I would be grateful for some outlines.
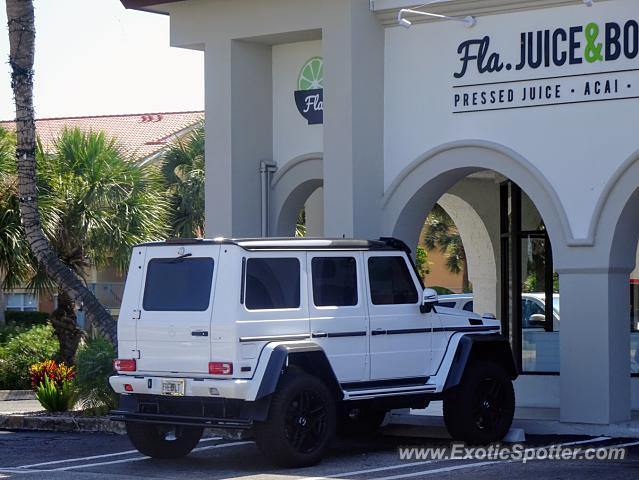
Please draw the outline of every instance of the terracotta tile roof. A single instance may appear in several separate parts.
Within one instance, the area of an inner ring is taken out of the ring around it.
[[[196,124],[204,119],[204,111],[192,111],[190,112],[174,112],[139,114],[93,116],[36,119],[36,131],[46,150],[52,150],[54,141],[65,127],[78,127],[85,131],[103,131],[108,135],[117,139],[127,153],[138,159],[142,159],[150,157],[162,150],[175,138],[185,133]],[[14,121],[0,121],[0,127],[11,130],[15,129]]]

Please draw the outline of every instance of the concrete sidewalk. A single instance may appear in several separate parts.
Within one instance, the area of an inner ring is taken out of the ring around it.
[[[633,411],[632,419],[627,422],[609,425],[597,425],[559,422],[559,409],[547,408],[516,407],[512,429],[522,429],[525,434],[536,435],[594,435],[621,438],[639,438],[639,411]],[[409,435],[445,438],[449,437],[444,424],[442,406],[442,401],[430,403],[428,408],[421,410],[397,410],[392,413],[386,428],[389,433],[398,433]]]
[[[40,412],[44,410],[38,400],[7,400],[5,401],[0,401],[0,415],[23,413],[32,412]]]

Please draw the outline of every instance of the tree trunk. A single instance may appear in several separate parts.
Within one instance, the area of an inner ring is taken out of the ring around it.
[[[9,61],[12,71],[12,85],[16,108],[16,130],[17,142],[16,153],[18,168],[18,183],[21,217],[29,245],[38,262],[44,266],[49,277],[73,300],[82,302],[87,316],[97,330],[116,347],[117,343],[116,323],[112,318],[72,270],[62,263],[53,251],[42,231],[37,200],[36,175],[36,137],[33,104],[33,67],[35,51],[35,32],[33,0],[6,0],[6,7],[9,31],[10,51]]]
[[[5,314],[6,306],[6,295],[4,291],[0,285],[0,326],[5,326],[6,324],[6,318]]]
[[[75,307],[73,300],[60,288],[58,291],[58,306],[55,311],[51,314],[50,319],[60,345],[60,352],[61,360],[68,365],[75,364],[75,355],[80,342],[82,338],[82,332],[77,326]]]

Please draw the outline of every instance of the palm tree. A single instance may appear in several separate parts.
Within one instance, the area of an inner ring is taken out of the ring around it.
[[[162,179],[157,168],[150,165],[140,166],[126,159],[113,139],[108,139],[104,133],[83,132],[78,129],[66,129],[57,140],[52,153],[46,155],[40,145],[37,150],[37,162],[39,205],[45,237],[65,266],[82,279],[92,265],[98,268],[113,266],[122,271],[126,268],[132,246],[137,243],[162,237],[166,234],[167,210]],[[19,206],[15,162],[13,158],[0,164],[0,209],[3,213],[0,217],[0,270],[11,273],[4,277],[5,289],[28,283],[29,289],[37,291],[50,291],[56,289],[46,271],[30,253],[18,215]],[[75,300],[58,286],[58,308],[52,313],[51,320],[61,344],[61,356],[68,362],[72,361],[81,335],[76,323]]]
[[[170,223],[171,227],[171,236],[178,237],[204,237],[204,218],[205,162],[204,158],[205,148],[205,141],[204,124],[200,123],[189,134],[174,141],[163,156],[162,161],[162,172],[168,187],[170,197],[171,213]]]
[[[92,265],[98,269],[113,265],[120,272],[127,268],[132,246],[145,241],[165,238],[168,212],[162,179],[158,169],[152,165],[140,166],[123,155],[115,140],[109,138],[102,132],[84,132],[76,128],[65,129],[55,143],[51,155],[38,150],[39,175],[44,184],[41,190],[41,200],[58,205],[57,220],[47,237],[61,261],[82,279]],[[52,322],[61,343],[61,356],[67,361],[72,361],[82,333],[77,328],[74,299],[62,288],[58,288],[58,308],[52,314]],[[34,289],[47,288],[48,276],[39,268],[29,285]]]
[[[452,273],[456,274],[463,273],[463,290],[468,291],[470,287],[468,276],[467,260],[462,241],[456,226],[450,217],[438,203],[428,215],[425,225],[426,231],[424,238],[424,244],[427,250],[433,250],[438,249],[445,255],[447,269]]]
[[[33,103],[33,68],[35,52],[35,29],[33,0],[6,0],[6,8],[8,24],[10,49],[9,62],[12,72],[12,86],[16,109],[16,156],[18,164],[18,191],[22,224],[31,252],[48,275],[68,297],[81,301],[85,307],[87,317],[99,332],[115,345],[117,341],[116,323],[76,274],[57,257],[43,232],[38,205],[38,192],[36,170],[36,136]]]
[[[28,251],[25,247],[20,226],[19,204],[17,200],[17,186],[15,180],[15,175],[7,175],[6,172],[12,169],[15,171],[15,135],[5,130],[0,127],[0,279],[0,326],[5,324],[5,314],[6,303],[4,291],[14,288],[24,281],[30,266]]]

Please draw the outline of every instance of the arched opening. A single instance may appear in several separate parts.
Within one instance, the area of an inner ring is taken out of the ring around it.
[[[510,339],[520,370],[525,373],[559,373],[559,307],[558,283],[554,274],[551,243],[563,246],[564,233],[567,229],[554,193],[532,166],[522,158],[502,147],[482,145],[474,146],[456,144],[442,147],[424,156],[409,166],[389,188],[385,197],[385,224],[388,232],[413,246],[417,245],[426,215],[438,203],[453,220],[461,238],[468,261],[468,272],[472,292],[461,295],[439,297],[440,301],[455,302],[455,307],[494,313],[502,320],[502,330]]]
[[[271,190],[269,212],[269,235],[274,236],[286,237],[304,235],[321,236],[323,232],[323,178],[322,155],[317,153],[302,156],[287,162],[274,176],[271,182]]]
[[[614,298],[610,298],[611,318],[617,326],[621,325],[625,329],[629,324],[630,332],[630,370],[633,377],[639,377],[639,234],[639,187],[629,198],[620,216],[615,228],[610,253],[610,265],[619,273],[611,277],[610,295]],[[615,298],[620,305],[616,309],[613,303]],[[634,407],[639,408],[639,399],[636,399]],[[629,305],[629,308],[623,308]]]
[[[600,288],[602,297],[596,301],[601,312],[599,317],[608,320],[602,326],[605,330],[605,338],[600,332],[599,337],[605,339],[607,362],[599,375],[608,383],[604,385],[611,394],[607,407],[615,421],[628,420],[630,408],[639,409],[639,292],[638,284],[639,262],[638,244],[639,240],[639,167],[639,152],[635,152],[621,166],[606,185],[591,226],[592,235],[595,240],[596,254],[601,256],[603,265],[606,265],[605,282]],[[633,378],[628,382],[629,372]]]

